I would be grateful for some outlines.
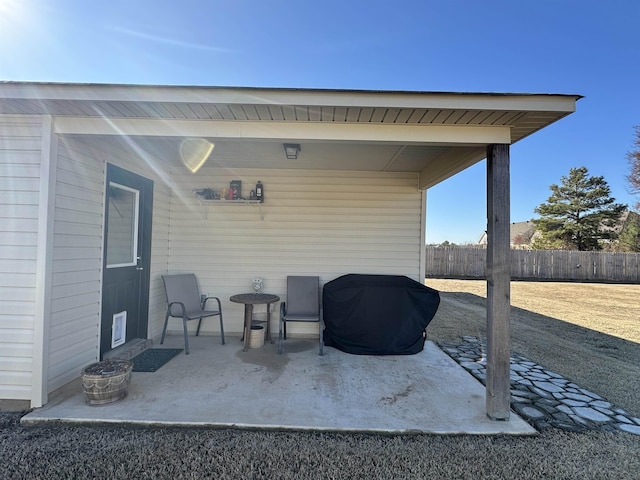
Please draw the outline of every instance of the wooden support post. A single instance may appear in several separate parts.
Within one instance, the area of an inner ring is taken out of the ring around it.
[[[487,292],[487,365],[486,404],[488,418],[495,420],[508,420],[510,413],[510,264],[510,171],[509,144],[492,144],[487,146],[487,230],[488,238],[486,264]]]

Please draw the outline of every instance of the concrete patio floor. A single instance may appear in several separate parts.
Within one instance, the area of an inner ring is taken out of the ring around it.
[[[85,403],[79,381],[71,383],[51,398],[48,404],[23,417],[24,424],[58,421],[64,422],[226,427],[293,430],[452,434],[535,434],[536,430],[513,412],[509,421],[491,421],[485,414],[485,387],[431,342],[427,342],[422,353],[406,356],[362,356],[349,354],[325,346],[325,356],[319,356],[317,340],[294,338],[286,341],[284,355],[276,355],[276,345],[266,343],[264,347],[243,352],[239,338],[228,336],[226,345],[221,345],[219,337],[190,337],[190,356],[182,352],[154,373],[134,372],[127,397],[119,402],[101,406],[90,406]],[[184,347],[183,337],[175,335],[156,348]]]

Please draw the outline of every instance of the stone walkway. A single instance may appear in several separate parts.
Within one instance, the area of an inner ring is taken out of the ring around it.
[[[620,430],[640,436],[640,418],[634,417],[624,410],[615,406],[599,395],[582,388],[561,376],[548,370],[518,354],[511,354],[511,408],[538,430],[554,427],[572,431],[598,430],[607,431]],[[459,344],[439,342],[440,348],[486,386],[486,347],[484,339],[480,340],[476,337],[464,336]]]

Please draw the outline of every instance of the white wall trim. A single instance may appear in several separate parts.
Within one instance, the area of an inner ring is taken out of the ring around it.
[[[41,156],[39,194],[38,235],[35,299],[33,357],[31,407],[40,407],[48,401],[48,366],[49,344],[49,322],[51,303],[52,262],[55,195],[57,152],[57,135],[53,134],[53,120],[51,116],[42,116]]]

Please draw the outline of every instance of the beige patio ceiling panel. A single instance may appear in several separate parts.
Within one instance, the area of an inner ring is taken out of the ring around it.
[[[304,155],[296,159],[282,159],[284,154],[282,144],[278,142],[268,142],[246,141],[241,142],[223,141],[217,141],[215,149],[208,165],[229,168],[273,168],[274,162],[290,169],[316,169],[322,164],[322,169],[335,170],[383,171],[388,159],[398,150],[399,146],[389,145],[362,145],[335,143],[304,143]]]
[[[393,160],[393,161],[386,169],[387,171],[402,172],[406,172],[419,171],[441,156],[450,149],[445,146],[408,146],[403,148]]]
[[[429,163],[423,168],[420,174],[419,189],[427,189],[452,176],[483,159],[486,155],[485,149],[480,149],[476,147],[461,147],[454,149],[449,149]]]

